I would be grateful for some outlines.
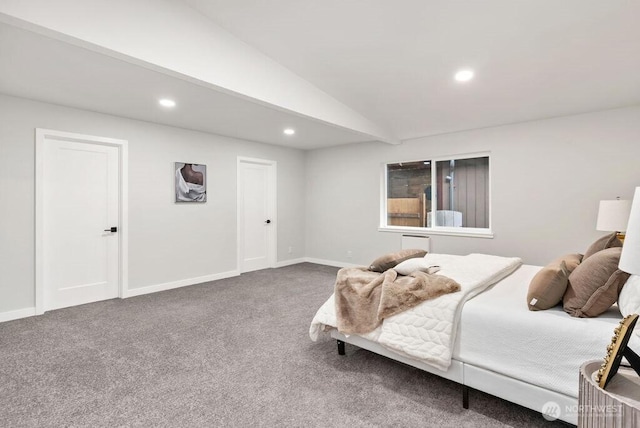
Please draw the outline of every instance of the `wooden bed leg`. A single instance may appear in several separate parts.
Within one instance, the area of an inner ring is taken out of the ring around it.
[[[341,341],[342,340],[337,340],[338,354],[341,355],[345,355],[345,342]]]
[[[469,407],[469,387],[465,385],[462,385],[463,389],[463,407],[464,409],[468,409]]]

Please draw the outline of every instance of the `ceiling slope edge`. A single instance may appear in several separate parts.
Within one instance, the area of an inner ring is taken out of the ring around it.
[[[355,132],[372,141],[378,141],[391,144],[400,144],[400,140],[378,125],[275,62],[229,34],[222,34],[226,39],[222,43],[231,41],[231,46],[224,46],[228,53],[230,47],[241,45],[244,50],[241,55],[256,55],[258,63],[263,64],[267,63],[271,73],[259,86],[263,88],[278,86],[285,90],[282,85],[285,80],[295,86],[290,89],[289,96],[279,97],[268,91],[255,91],[257,80],[264,79],[253,70],[248,76],[249,82],[244,85],[225,79],[216,80],[214,76],[199,72],[207,64],[199,64],[182,67],[173,65],[166,55],[154,58],[142,54],[135,55],[136,51],[144,50],[144,40],[130,50],[121,44],[109,42],[108,38],[100,40],[83,33],[80,29],[68,28],[67,24],[78,20],[61,19],[57,22],[54,14],[30,15],[31,11],[38,8],[20,8],[20,1],[9,6],[17,5],[13,9],[0,2],[0,22],[39,34],[105,55],[216,91],[273,109],[313,120],[326,125]],[[227,75],[237,72],[239,66],[246,72],[246,57],[245,64],[225,64],[237,70],[226,69]],[[147,47],[152,53],[158,44],[152,47]],[[278,79],[269,82],[276,73]],[[206,25],[215,26],[207,20]],[[225,31],[215,27],[215,31]],[[121,25],[117,31],[123,31]],[[122,37],[114,39],[122,41]]]

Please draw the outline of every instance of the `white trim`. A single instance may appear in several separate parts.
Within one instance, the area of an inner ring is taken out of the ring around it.
[[[491,239],[495,237],[492,231],[488,229],[474,228],[449,228],[445,227],[431,228],[419,228],[396,226],[388,226],[384,227],[380,226],[377,231],[384,232],[391,232],[424,236],[435,235],[454,236],[463,237],[486,238]]]
[[[119,280],[118,291],[119,297],[123,297],[128,287],[128,141],[125,140],[66,132],[40,128],[35,128],[35,135],[35,269],[35,314],[39,315],[45,313],[43,266],[43,225],[44,217],[43,206],[44,168],[44,146],[46,138],[92,144],[111,146],[118,148],[119,158],[119,180],[120,208],[118,229],[119,249]]]
[[[380,183],[380,200],[379,225],[379,229],[382,228],[387,227],[388,217],[388,196],[387,192],[388,186],[388,178],[387,167],[388,163],[383,162],[381,165],[380,174],[381,178]]]
[[[269,198],[269,206],[271,225],[269,232],[269,258],[268,263],[271,268],[276,267],[277,259],[277,231],[278,227],[277,212],[277,161],[239,156],[238,155],[236,167],[236,190],[237,198],[236,203],[237,231],[236,235],[237,243],[237,259],[236,265],[239,272],[243,272],[242,254],[243,256],[243,230],[242,199],[242,195],[240,191],[241,173],[241,169],[240,165],[243,163],[254,164],[269,166],[269,186],[272,193]]]
[[[402,233],[444,235],[451,236],[493,238],[492,225],[492,184],[491,169],[492,171],[491,151],[486,151],[482,152],[476,152],[446,156],[435,156],[423,161],[430,161],[432,182],[432,185],[436,177],[436,162],[450,160],[468,159],[482,157],[489,157],[488,179],[489,185],[488,199],[489,209],[489,228],[469,228],[463,227],[459,228],[441,227],[437,226],[432,228],[391,226],[387,225],[387,196],[388,182],[387,165],[398,163],[407,163],[419,161],[421,159],[393,161],[381,163],[380,198],[380,214],[378,231],[383,232],[398,232]],[[437,200],[437,186],[432,186],[432,200]]]
[[[304,260],[305,262],[323,265],[343,268],[344,267],[348,267],[361,266],[361,265],[350,263],[341,262],[322,259],[313,258],[309,257],[305,257]]]
[[[0,312],[0,322],[12,321],[18,319],[25,318],[37,315],[35,306],[30,308],[26,308],[17,310],[15,310],[4,312]]]
[[[128,259],[128,174],[128,142],[124,140],[120,140],[125,142],[119,146],[120,162],[120,222],[119,226],[120,250],[120,281],[119,296],[122,298],[128,290],[128,274],[129,270]]]
[[[452,155],[429,156],[429,159],[424,158],[422,159],[417,158],[394,160],[382,163],[383,168],[386,164],[402,163],[408,163],[420,161],[429,161],[434,162],[452,160],[467,159],[481,157],[491,157],[491,151],[489,150],[487,151],[481,151],[465,153],[459,153]]]
[[[305,258],[299,258],[297,259],[292,259],[281,261],[276,262],[274,266],[274,268],[286,267],[287,266],[298,264],[306,262]]]
[[[43,263],[43,202],[44,194],[43,190],[44,176],[44,148],[45,130],[36,128],[35,133],[35,209],[35,278],[34,291],[35,297],[34,302],[36,315],[40,315],[44,313],[44,294]]]
[[[214,274],[199,277],[191,278],[158,284],[140,287],[138,288],[128,289],[123,297],[126,298],[169,290],[218,280],[228,278],[239,276],[240,272],[237,270],[230,271]]]
[[[242,230],[244,226],[242,222],[243,216],[240,215],[243,206],[241,190],[241,172],[240,159],[238,156],[236,164],[236,271],[242,272],[243,267],[242,258],[243,250],[244,246],[241,238],[243,235]]]

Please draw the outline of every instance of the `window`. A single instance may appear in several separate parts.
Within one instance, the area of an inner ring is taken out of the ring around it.
[[[381,230],[392,231],[425,231],[437,233],[490,236],[489,176],[489,158],[488,153],[474,156],[456,157],[384,164],[383,177],[383,194],[381,222]]]

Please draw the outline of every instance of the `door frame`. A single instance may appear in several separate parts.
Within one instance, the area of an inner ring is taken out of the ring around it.
[[[264,165],[269,167],[268,178],[268,185],[271,193],[268,202],[268,208],[271,213],[271,225],[269,228],[268,263],[270,268],[275,267],[277,259],[277,228],[278,224],[277,217],[277,162],[270,160],[239,156],[237,158],[237,181],[236,179],[237,195],[236,215],[237,219],[237,269],[239,273],[243,273],[243,263],[244,245],[243,241],[244,235],[244,219],[242,207],[243,207],[243,193],[240,185],[242,177],[241,166],[243,163],[250,164]]]
[[[40,128],[36,128],[35,133],[35,310],[37,316],[46,312],[44,269],[44,219],[46,215],[44,211],[44,181],[45,159],[44,152],[46,139],[64,140],[82,143],[117,147],[119,157],[119,209],[118,240],[119,254],[118,297],[123,298],[128,287],[128,141],[124,140],[73,133]]]

